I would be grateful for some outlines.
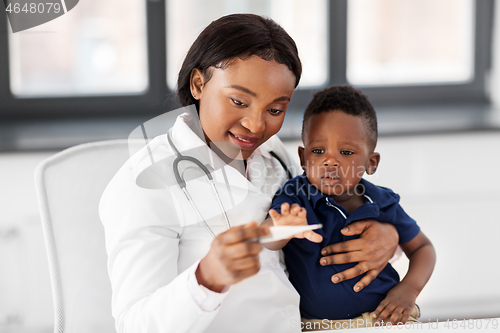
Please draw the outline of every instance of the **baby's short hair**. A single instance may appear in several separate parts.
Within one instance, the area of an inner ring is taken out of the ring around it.
[[[305,125],[311,117],[320,113],[341,111],[347,114],[362,117],[365,123],[368,137],[372,144],[372,148],[375,149],[378,137],[377,120],[376,113],[372,105],[365,94],[359,90],[349,85],[336,85],[325,88],[314,93],[312,99],[305,109],[302,127],[302,138],[304,138],[304,133]]]

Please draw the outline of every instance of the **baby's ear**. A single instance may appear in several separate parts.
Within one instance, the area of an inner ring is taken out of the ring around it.
[[[298,154],[300,159],[300,163],[303,170],[305,170],[305,164],[304,151],[304,147],[299,146],[298,149]]]
[[[376,171],[378,167],[378,165],[380,161],[380,154],[376,152],[370,154],[369,159],[368,167],[366,171],[367,174],[370,175],[374,174]]]

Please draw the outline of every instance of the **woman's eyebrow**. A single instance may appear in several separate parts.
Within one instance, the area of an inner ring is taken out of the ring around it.
[[[258,95],[256,93],[252,91],[247,88],[237,85],[231,85],[229,86],[224,87],[227,88],[231,88],[235,89],[240,90],[255,97]]]
[[[239,90],[244,92],[252,96],[257,97],[257,94],[249,89],[239,85],[231,85],[229,86],[224,87],[227,88],[231,88]],[[285,101],[290,101],[290,97],[286,96],[282,96],[277,98],[272,102]]]

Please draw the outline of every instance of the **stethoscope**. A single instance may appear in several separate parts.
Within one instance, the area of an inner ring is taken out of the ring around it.
[[[186,183],[179,171],[179,163],[182,161],[187,161],[192,163],[199,167],[205,174],[211,184],[219,205],[219,207],[224,217],[228,231],[231,228],[230,223],[211,174],[207,167],[199,160],[191,156],[182,155],[178,150],[174,144],[171,135],[171,128],[167,134],[167,138],[169,145],[175,154],[175,158],[173,162],[173,172],[177,182],[188,200],[200,219],[214,239],[216,236],[208,224],[202,216],[187,189]],[[279,158],[277,154],[270,150],[270,155],[277,159],[286,172],[289,180],[292,178],[292,174],[284,162]]]

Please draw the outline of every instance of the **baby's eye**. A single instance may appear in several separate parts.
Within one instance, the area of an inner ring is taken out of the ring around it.
[[[315,154],[323,154],[325,152],[324,149],[314,149],[311,151]]]
[[[232,98],[231,97],[231,101],[235,104],[239,106],[245,106],[245,104],[239,101]]]
[[[341,150],[341,154],[344,155],[348,155],[346,156],[354,154],[354,152],[346,150]]]
[[[269,109],[268,112],[272,115],[278,115],[282,113],[283,111],[284,110],[276,109]]]

